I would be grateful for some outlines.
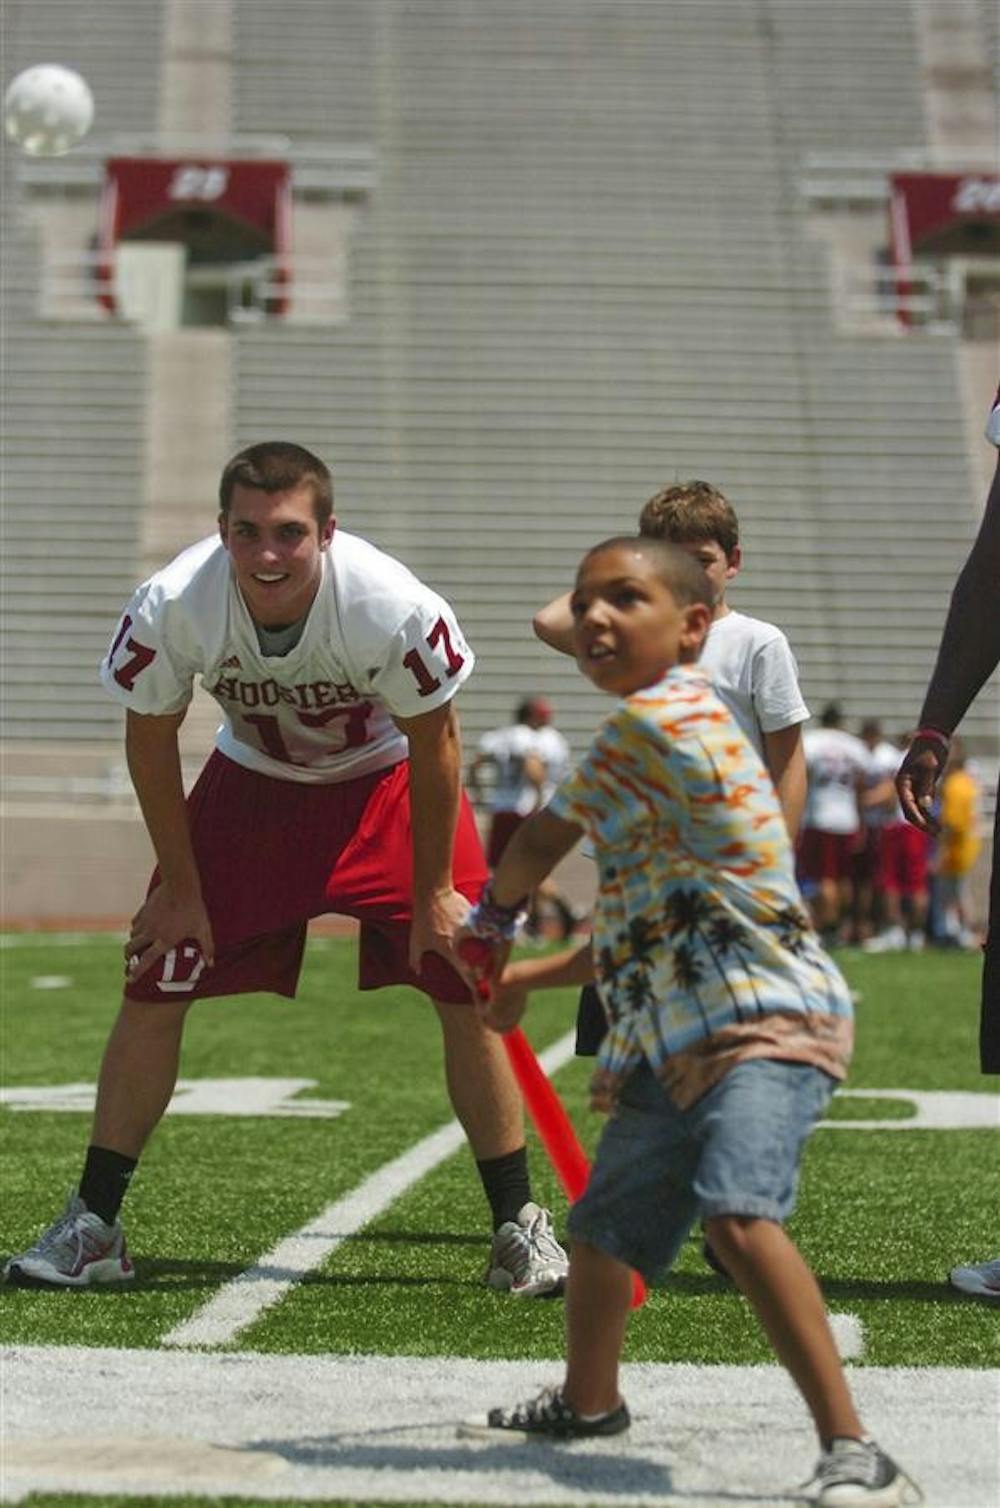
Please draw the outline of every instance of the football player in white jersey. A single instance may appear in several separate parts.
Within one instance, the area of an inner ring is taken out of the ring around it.
[[[468,773],[469,790],[477,801],[482,799],[482,778],[484,770],[492,768],[495,780],[487,798],[491,814],[486,853],[488,866],[494,869],[514,832],[537,809],[545,805],[570,769],[570,748],[565,738],[552,724],[552,706],[543,696],[529,696],[517,707],[514,722],[483,734]],[[545,900],[556,910],[563,942],[572,936],[576,926],[575,914],[551,875],[544,880],[530,900],[526,931],[531,935],[541,934],[540,899]]]
[[[409,983],[432,998],[442,1026],[448,1091],[473,1150],[493,1215],[494,1237],[486,1274],[489,1284],[524,1297],[561,1290],[568,1264],[547,1216],[530,1198],[520,1097],[502,1043],[480,1023],[453,957],[454,937],[487,872],[472,813],[461,789],[461,740],[453,697],[473,669],[473,655],[448,604],[396,561],[359,538],[334,530],[331,475],[320,459],[296,445],[271,441],[240,452],[222,472],[218,534],[193,546],[138,588],[121,619],[100,672],[105,687],[125,707],[127,761],[158,864],[127,941],[125,996],[103,1058],[92,1137],[78,1191],[35,1246],[7,1262],[8,1281],[68,1287],[129,1280],[134,1272],[117,1215],[133,1170],[174,1089],[185,1013],[197,999],[265,990],[294,996],[310,917],[332,911],[360,921],[359,987]],[[187,801],[181,781],[178,735],[197,677],[224,714],[214,750]]]

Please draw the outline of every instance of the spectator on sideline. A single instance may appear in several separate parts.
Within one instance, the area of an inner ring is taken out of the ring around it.
[[[937,922],[934,940],[942,945],[969,948],[975,945],[968,895],[968,881],[981,847],[979,824],[979,783],[971,771],[960,741],[956,735],[952,741],[940,788],[940,805],[937,814],[940,827],[936,851],[932,884]]]
[[[1000,661],[1000,455],[978,534],[956,581],[937,656],[920,715],[918,726],[897,777],[897,789],[905,817],[923,832],[935,832],[938,823],[931,813],[936,789],[947,764],[952,737],[970,705]],[[1000,1074],[1000,789],[997,791],[988,928],[984,951],[980,1023],[980,1064],[983,1074]],[[949,1281],[960,1291],[985,1299],[1000,1300],[1000,1252],[996,1258],[977,1264],[952,1268]],[[1000,387],[985,431],[989,440],[1000,448]]]
[[[135,591],[100,672],[104,685],[126,710],[126,757],[159,866],[127,940],[125,997],[102,1062],[93,1130],[78,1191],[34,1247],[7,1262],[7,1280],[67,1287],[126,1282],[135,1275],[117,1215],[134,1169],[174,1090],[186,1010],[197,999],[265,990],[294,997],[310,917],[333,911],[360,920],[359,987],[408,983],[432,998],[442,1029],[448,1091],[475,1155],[495,1227],[486,1281],[524,1296],[559,1290],[567,1262],[529,1188],[521,1100],[505,1052],[470,1009],[466,983],[454,966],[454,936],[487,873],[472,812],[460,789],[461,744],[453,697],[472,670],[473,658],[450,607],[399,563],[361,539],[334,529],[332,479],[323,461],[297,445],[269,441],[238,453],[222,472],[218,533],[189,548]],[[177,738],[198,675],[225,715],[217,746],[185,804]]]
[[[566,739],[552,724],[552,707],[544,697],[536,696],[525,699],[516,710],[514,723],[488,732],[480,740],[479,749],[469,769],[468,784],[474,799],[482,800],[482,776],[487,767],[494,771],[494,782],[487,798],[491,813],[487,847],[487,863],[494,868],[513,834],[531,813],[544,805],[569,770],[570,752]],[[530,935],[541,935],[540,900],[551,904],[559,920],[561,940],[572,937],[576,923],[574,912],[553,881],[548,878],[532,898],[527,929]]]
[[[586,1191],[570,1212],[572,1242],[567,1297],[567,1368],[563,1383],[511,1408],[493,1408],[458,1427],[467,1437],[563,1440],[617,1435],[630,1427],[629,1410],[619,1391],[619,1365],[631,1300],[631,1267],[653,1281],[672,1264],[698,1215],[812,1414],[822,1452],[808,1493],[821,1505],[898,1505],[912,1484],[866,1433],[853,1403],[817,1282],[783,1226],[794,1207],[801,1149],[846,1069],[852,1045],[852,1006],[847,986],[812,930],[795,881],[792,843],[768,771],[695,660],[711,619],[712,587],[687,552],[660,539],[608,539],[583,557],[572,599],[578,664],[599,689],[618,699],[582,762],[549,803],[518,832],[466,924],[470,935],[488,941],[498,967],[509,950],[521,900],[586,831],[595,845],[600,875],[593,955],[609,1026],[591,1082],[591,1107],[609,1113]],[[502,992],[480,1008],[497,1030],[510,1030],[524,1010],[524,994]]]
[[[859,806],[861,823],[860,836],[851,858],[851,878],[853,897],[851,940],[860,945],[869,937],[883,930],[883,911],[878,885],[881,834],[888,816],[897,805],[893,780],[901,758],[898,748],[884,737],[881,723],[876,719],[867,719],[861,725],[859,735],[869,754],[870,765],[861,790]],[[888,780],[891,789],[885,791]]]
[[[869,795],[874,798],[885,798],[887,812],[880,835],[879,858],[876,882],[880,898],[884,926],[882,930],[864,942],[863,947],[867,952],[920,951],[925,944],[929,891],[929,835],[916,829],[903,818],[895,787],[895,774],[901,764],[911,736],[908,732],[901,737],[899,746],[892,750],[892,761],[881,782]]]
[[[853,908],[852,861],[859,839],[861,793],[870,768],[869,754],[862,741],[844,729],[840,705],[831,702],[822,710],[819,729],[807,729],[803,739],[808,782],[808,793],[799,844],[799,869],[803,890],[810,902],[815,925],[828,947],[842,940],[842,926],[848,925]]]

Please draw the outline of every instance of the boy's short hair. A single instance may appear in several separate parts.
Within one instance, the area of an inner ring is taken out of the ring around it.
[[[234,488],[239,485],[273,494],[291,490],[307,483],[312,489],[315,519],[322,531],[333,513],[333,483],[331,473],[323,461],[307,449],[291,442],[270,441],[258,443],[239,452],[225,466],[220,480],[219,493],[220,511],[224,516],[228,514]]]
[[[641,535],[664,539],[676,544],[686,544],[714,540],[728,557],[739,544],[739,527],[736,513],[722,492],[705,481],[693,479],[665,487],[646,503],[640,514],[639,527]]]
[[[617,536],[601,542],[587,551],[580,566],[591,557],[606,550],[620,548],[639,553],[652,562],[660,578],[668,588],[679,606],[686,607],[700,603],[707,607],[711,614],[714,604],[714,594],[707,576],[701,565],[689,554],[671,541],[651,535]]]

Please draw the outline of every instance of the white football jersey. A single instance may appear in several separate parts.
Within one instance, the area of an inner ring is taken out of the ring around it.
[[[407,754],[407,741],[391,718],[419,716],[448,702],[471,672],[475,660],[449,605],[397,561],[360,538],[338,530],[322,558],[322,580],[297,643],[286,655],[265,656],[231,567],[230,556],[217,535],[192,546],[138,588],[124,612],[99,676],[115,699],[139,714],[163,715],[183,711],[192,697],[195,676],[219,705],[225,719],[217,734],[216,747],[234,762],[277,778],[307,783],[326,783],[353,779],[397,762]]]
[[[803,742],[808,774],[808,791],[803,826],[831,833],[845,835],[855,832],[859,826],[858,787],[867,777],[871,768],[868,750],[860,739],[842,729],[831,727],[821,727],[805,731]]]
[[[563,735],[549,725],[537,728],[520,723],[488,732],[480,739],[479,750],[496,763],[497,778],[490,800],[491,810],[528,815],[538,805],[545,805],[570,769],[570,749]],[[528,755],[534,755],[544,766],[545,776],[540,792],[524,775],[524,762]]]

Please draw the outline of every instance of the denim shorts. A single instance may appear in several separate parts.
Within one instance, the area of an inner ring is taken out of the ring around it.
[[[678,1110],[645,1061],[632,1073],[622,1089],[617,1110],[602,1133],[587,1190],[570,1211],[569,1232],[653,1279],[670,1267],[695,1221],[721,1215],[759,1217],[782,1224],[794,1210],[803,1143],[829,1103],[836,1082],[820,1069],[804,1063],[753,1058],[739,1063],[687,1110]]]

